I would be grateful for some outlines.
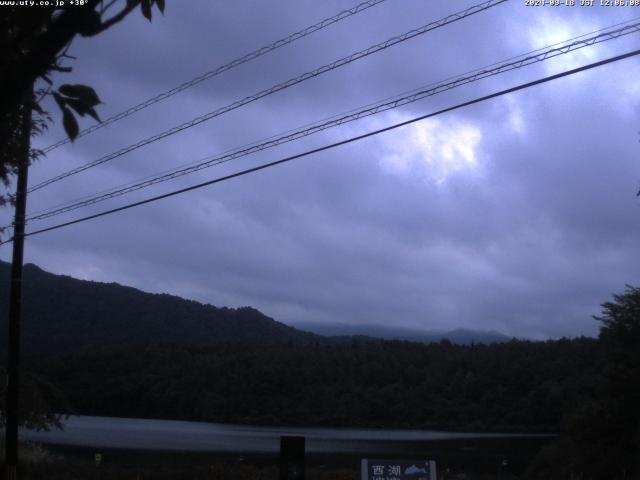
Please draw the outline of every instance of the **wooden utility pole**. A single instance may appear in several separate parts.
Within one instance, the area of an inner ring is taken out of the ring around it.
[[[22,292],[22,281],[25,221],[30,144],[33,91],[31,88],[21,108],[21,129],[22,143],[16,153],[18,162],[17,184],[15,198],[15,210],[13,228],[13,252],[12,257],[9,305],[8,359],[7,374],[6,423],[5,457],[6,467],[6,480],[17,480],[18,448],[19,387],[20,333],[20,327]]]

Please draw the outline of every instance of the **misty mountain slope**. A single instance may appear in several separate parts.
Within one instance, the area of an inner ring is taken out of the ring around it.
[[[59,352],[168,344],[214,345],[224,343],[239,344],[274,344],[290,342],[297,344],[310,342],[322,338],[313,334],[301,331],[278,322],[249,307],[235,309],[214,307],[167,294],[153,294],[117,284],[86,281],[49,273],[32,264],[26,264],[24,268],[22,334],[22,348],[27,352]],[[10,264],[0,261],[0,309],[3,319],[0,325],[0,349],[6,350]]]
[[[381,338],[389,340],[402,340],[425,343],[437,342],[446,339],[456,344],[463,345],[474,343],[502,343],[512,339],[498,332],[492,331],[482,331],[460,328],[448,331],[434,330],[424,330],[373,324],[356,324],[352,325],[343,323],[299,322],[294,327],[320,335],[334,337],[341,336],[363,336]]]

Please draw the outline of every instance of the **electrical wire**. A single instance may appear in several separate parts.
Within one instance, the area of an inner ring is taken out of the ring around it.
[[[532,55],[525,54],[514,60],[489,68],[474,70],[471,74],[458,77],[451,81],[431,85],[425,89],[411,92],[411,94],[376,104],[367,108],[320,123],[277,137],[273,137],[264,142],[204,159],[198,163],[165,172],[105,193],[85,197],[79,201],[29,215],[26,219],[27,222],[49,218],[139,190],[217,165],[308,136],[312,134],[402,106],[476,81],[547,60],[589,46],[618,38],[625,35],[640,32],[640,21],[623,27],[555,48],[539,49]]]
[[[566,39],[562,41],[515,56],[460,74],[451,76],[437,82],[392,96],[331,116],[315,122],[310,123],[258,140],[220,152],[216,155],[221,156],[242,149],[257,145],[301,129],[327,122],[372,106],[412,94],[433,86],[484,70],[491,68],[495,66],[531,55],[535,53],[539,53],[554,47],[592,35],[596,34],[638,21],[640,17],[634,18]],[[198,165],[212,157],[207,158],[187,163],[135,180],[113,187],[89,194],[29,213],[33,216],[67,206],[130,186],[148,180],[189,167]]]
[[[463,19],[504,3],[509,0],[490,0],[470,7],[460,12],[452,14],[423,26],[409,31],[330,63],[278,84],[225,106],[140,141],[86,164],[63,173],[42,182],[30,188],[27,193],[34,192],[51,184],[112,160],[144,146],[205,122],[223,114],[300,83],[381,51],[420,35]]]
[[[242,176],[334,148],[354,142],[430,118],[468,106],[476,104],[511,93],[529,88],[561,78],[626,59],[640,54],[640,49],[616,56],[522,84],[440,110],[363,134],[284,158],[201,183],[136,202],[59,224],[26,233],[25,237],[44,233],[105,216],[157,201]],[[0,245],[14,241],[12,238],[0,243]]]
[[[146,100],[85,129],[81,130],[76,138],[82,137],[127,117],[154,104],[162,101],[176,94],[243,64],[256,59],[272,51],[296,41],[342,20],[366,10],[387,0],[368,0],[305,28],[233,60],[212,70],[200,75],[173,88]],[[71,141],[67,137],[41,150],[47,153]]]

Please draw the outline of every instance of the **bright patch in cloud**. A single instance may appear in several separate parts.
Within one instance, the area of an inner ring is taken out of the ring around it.
[[[392,171],[403,174],[420,174],[440,184],[444,182],[451,174],[455,173],[475,170],[478,165],[478,148],[482,135],[480,129],[474,125],[467,123],[455,121],[444,121],[437,119],[428,119],[402,128],[394,134],[381,138],[384,143],[383,165]],[[401,122],[404,118],[394,113],[391,123]]]
[[[622,74],[616,83],[620,86],[622,91],[618,94],[610,91],[606,93],[615,93],[610,95],[611,101],[615,103],[619,110],[626,115],[633,116],[637,115],[638,108],[640,107],[640,83],[633,80],[639,78],[640,72],[640,64],[636,63],[634,64],[630,64],[627,71]]]
[[[508,123],[511,129],[515,132],[519,134],[523,134],[525,130],[525,123],[521,108],[518,103],[513,96],[505,96],[508,110]]]
[[[564,43],[568,40],[583,34],[597,30],[599,27],[576,22],[574,19],[549,13],[539,15],[536,21],[528,31],[529,43],[533,49],[539,49],[560,43]],[[559,69],[570,69],[578,67],[586,63],[592,62],[597,58],[596,51],[596,47],[585,47],[570,53],[561,55],[550,61],[544,62],[546,71],[556,71]]]

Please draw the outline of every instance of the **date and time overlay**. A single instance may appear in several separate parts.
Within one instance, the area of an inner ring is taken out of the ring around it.
[[[523,0],[525,6],[532,7],[594,7],[598,6],[603,7],[640,7],[640,0]]]
[[[523,5],[526,7],[618,7],[640,7],[640,0],[522,0]],[[83,6],[88,4],[88,0],[0,0],[0,6],[48,7],[62,7]]]

